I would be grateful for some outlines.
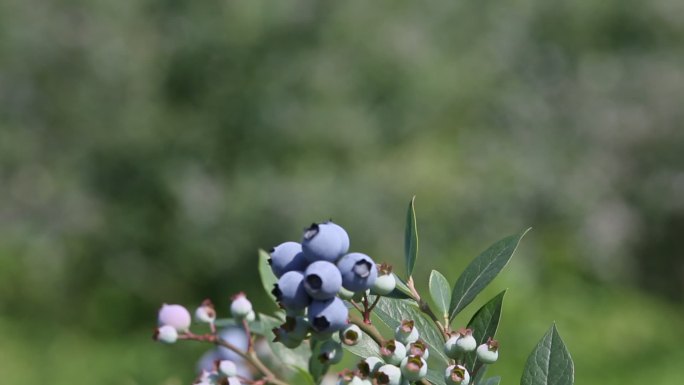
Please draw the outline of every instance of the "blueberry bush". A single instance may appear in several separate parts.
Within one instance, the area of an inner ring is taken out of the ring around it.
[[[487,368],[498,360],[500,344],[495,338],[501,315],[505,291],[501,292],[476,311],[467,325],[454,325],[455,317],[468,306],[507,264],[528,229],[502,239],[489,247],[470,263],[452,286],[444,275],[433,269],[429,279],[429,301],[416,288],[412,274],[418,255],[418,235],[413,198],[408,207],[405,237],[405,270],[398,275],[389,264],[379,263],[361,252],[349,252],[350,240],[346,230],[331,221],[313,224],[304,231],[301,242],[286,241],[267,252],[260,250],[258,269],[262,283],[281,309],[273,315],[257,313],[244,293],[233,295],[230,307],[231,318],[218,319],[213,303],[207,299],[195,310],[194,320],[207,326],[207,333],[198,334],[190,330],[192,316],[184,306],[164,304],[159,311],[154,340],[169,344],[184,340],[212,343],[217,347],[200,359],[195,384],[312,385],[337,381],[338,385],[403,385],[408,384],[461,385],[499,385],[500,377],[486,375]],[[574,364],[554,324],[531,352],[524,369],[520,385],[572,385],[574,381]],[[328,373],[331,366],[340,363],[345,351],[361,358],[356,366],[339,372],[336,378]]]

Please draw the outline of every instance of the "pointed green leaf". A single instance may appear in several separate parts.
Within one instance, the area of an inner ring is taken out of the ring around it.
[[[316,384],[311,374],[306,370],[295,365],[293,368],[295,372],[291,379],[291,383],[295,384],[308,385],[316,385]]]
[[[488,302],[477,311],[468,324],[468,328],[472,329],[478,346],[486,342],[489,337],[494,338],[497,330],[501,315],[502,305],[506,290],[504,290]],[[467,356],[466,361],[466,368],[472,372],[476,363],[476,355],[472,354]]]
[[[374,309],[374,312],[382,322],[386,324],[392,331],[400,324],[402,320],[413,320],[420,334],[420,337],[430,346],[430,356],[438,357],[443,363],[447,363],[448,359],[444,354],[444,340],[441,333],[435,325],[421,313],[414,301],[410,300],[404,300],[390,299],[382,297]]]
[[[431,384],[438,385],[446,385],[446,384],[443,371],[437,371],[433,369],[428,369],[427,375],[426,378]]]
[[[478,384],[475,385],[499,385],[501,378],[500,376],[496,376],[485,379]]]
[[[521,381],[521,385],[572,385],[574,382],[574,363],[554,324],[539,342],[528,358]]]
[[[273,273],[268,261],[270,258],[270,254],[260,248],[258,252],[259,256],[258,269],[262,285],[267,294],[267,296],[275,301],[275,300],[271,292],[278,280]]]
[[[442,274],[435,270],[432,270],[429,280],[429,290],[432,299],[444,318],[448,317],[448,312],[451,299],[451,288],[446,278]]]
[[[519,233],[508,237],[497,242],[491,246],[474,259],[466,268],[458,279],[454,287],[451,300],[450,311],[450,320],[453,320],[457,314],[473,301],[476,296],[488,285],[505,266],[511,258],[523,236],[529,231],[529,228]]]
[[[415,195],[411,200],[408,207],[405,232],[405,258],[407,273],[407,277],[411,276],[417,258],[418,246],[418,238],[416,222],[415,209],[414,207]]]

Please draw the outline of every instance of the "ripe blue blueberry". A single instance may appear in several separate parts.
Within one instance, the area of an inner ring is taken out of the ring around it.
[[[296,309],[304,309],[312,301],[305,289],[303,284],[304,276],[301,272],[295,271],[291,271],[283,274],[274,286],[272,293],[275,297],[277,301],[281,303],[285,308]]]
[[[313,224],[305,230],[301,244],[304,255],[309,262],[313,262],[321,260],[332,262],[336,261],[342,255],[348,251],[349,239],[345,231],[339,226],[331,222],[325,222],[318,224]]]
[[[249,341],[248,337],[243,328],[234,326],[223,329],[219,333],[219,337],[242,351],[246,351],[248,347]],[[239,356],[238,354],[227,348],[219,345],[218,350],[217,359],[224,360],[230,360],[237,364],[239,367],[243,365],[245,361],[243,357]]]
[[[285,242],[270,250],[270,258],[268,261],[275,276],[279,278],[285,273],[289,271],[304,271],[308,263],[303,253],[301,244],[294,242]]]
[[[342,275],[342,284],[344,288],[353,292],[358,292],[367,290],[375,283],[378,273],[376,265],[372,259],[366,255],[361,253],[351,253],[343,256],[338,262],[337,265]]]
[[[333,263],[325,261],[317,261],[310,264],[305,271],[304,286],[308,294],[313,298],[317,300],[323,300],[335,297],[342,285],[342,278],[339,270]]]
[[[329,333],[338,331],[342,329],[347,325],[348,315],[348,310],[343,301],[336,297],[330,299],[321,301],[316,300],[312,302],[308,309],[308,316],[311,327],[315,332],[322,333]]]

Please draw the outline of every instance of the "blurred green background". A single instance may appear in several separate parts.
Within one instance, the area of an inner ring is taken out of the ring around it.
[[[527,354],[554,320],[573,354],[578,384],[677,383],[681,377],[684,308],[684,107],[684,3],[676,0],[583,0],[314,2],[129,0],[5,0],[0,3],[0,328],[0,372],[5,382],[15,384],[188,384],[193,376],[194,362],[206,348],[196,345],[159,346],[150,340],[160,302],[176,302],[192,307],[211,296],[225,316],[230,295],[244,289],[262,310],[273,310],[256,279],[256,250],[298,238],[306,224],[332,217],[349,231],[353,249],[401,266],[406,204],[415,193],[421,243],[416,278],[424,289],[430,270],[438,267],[453,283],[463,267],[490,243],[531,225],[532,229],[507,269],[458,321],[464,323],[475,309],[500,290],[508,288],[500,334],[503,358],[490,372],[504,375],[504,383],[518,383]]]

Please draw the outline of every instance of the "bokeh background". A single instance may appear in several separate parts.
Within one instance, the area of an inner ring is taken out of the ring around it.
[[[348,229],[353,249],[401,266],[406,204],[415,193],[421,243],[416,278],[424,288],[431,268],[439,268],[453,283],[464,265],[491,243],[528,226],[533,227],[507,269],[458,321],[465,322],[475,309],[496,293],[508,287],[500,336],[503,357],[490,373],[504,375],[504,383],[518,383],[527,354],[554,320],[575,358],[577,384],[679,383],[683,358],[684,242],[684,3],[677,0],[584,0],[316,2],[132,0],[5,0],[0,3],[0,328],[0,371],[4,382],[15,384],[187,384],[194,375],[194,362],[206,348],[196,345],[159,346],[149,339],[160,302],[177,302],[192,307],[211,296],[226,315],[230,295],[243,289],[264,312],[274,309],[256,280],[256,250],[297,238],[309,222],[332,218]]]

